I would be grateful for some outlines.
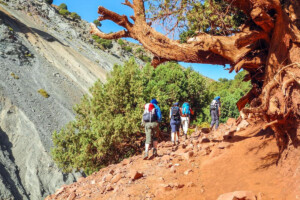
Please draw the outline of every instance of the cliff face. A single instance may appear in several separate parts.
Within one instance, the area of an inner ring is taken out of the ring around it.
[[[79,101],[83,94],[88,93],[88,89],[98,79],[105,82],[107,72],[112,69],[114,64],[121,64],[132,55],[119,52],[118,56],[95,47],[88,32],[89,24],[83,20],[71,21],[60,16],[54,8],[43,1],[35,0],[11,0],[9,1],[0,1],[0,138],[0,199],[41,199],[52,193],[62,185],[73,182],[81,174],[63,174],[52,161],[50,151],[52,143],[51,136],[54,130],[58,130],[75,117],[71,107]],[[46,98],[39,93],[42,88],[50,96]],[[119,49],[118,44],[114,43],[113,49]]]

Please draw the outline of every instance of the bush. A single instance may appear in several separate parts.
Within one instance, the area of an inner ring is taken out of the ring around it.
[[[76,12],[72,12],[71,14],[70,12],[70,17],[74,20],[80,20],[81,18]]]
[[[68,10],[67,5],[64,3],[63,3],[59,5],[59,10],[63,9],[64,10]]]
[[[147,62],[151,62],[151,58],[147,56],[143,55],[140,55],[139,57],[142,61]]]
[[[104,49],[109,49],[113,47],[112,41],[110,40],[103,39],[98,36],[94,35],[92,37],[95,41],[96,42],[101,45]]]
[[[122,47],[125,46],[125,42],[121,39],[118,39],[117,43]]]
[[[94,20],[93,22],[97,27],[101,27],[102,24],[101,23],[99,20]]]
[[[66,16],[70,14],[70,12],[68,10],[64,9],[60,9],[59,11],[59,15],[60,13],[61,15]]]
[[[44,98],[48,98],[50,96],[44,89],[40,89],[39,91],[38,89],[38,93],[40,93]]]
[[[45,2],[51,5],[53,2],[53,0],[45,0]]]
[[[144,103],[149,101],[154,97],[158,99],[163,116],[163,127],[169,126],[168,120],[170,106],[176,101],[183,102],[188,100],[191,104],[195,111],[196,115],[201,114],[201,110],[204,105],[208,104],[206,85],[205,79],[198,73],[190,69],[184,69],[179,65],[172,63],[158,66],[155,71],[152,66],[148,65],[141,70],[134,60],[130,59],[124,66],[115,65],[107,81],[104,85],[99,81],[90,89],[91,97],[88,95],[84,96],[80,104],[75,106],[76,120],[68,123],[65,127],[58,132],[53,132],[53,139],[54,147],[51,152],[54,160],[63,171],[69,172],[74,169],[79,170],[83,170],[86,174],[90,174],[109,164],[116,163],[129,156],[132,155],[140,149],[136,141],[143,136],[144,128],[140,126]]]
[[[124,46],[123,48],[126,52],[130,53],[128,52],[132,52],[132,47],[128,46]]]
[[[139,47],[139,48],[136,49],[135,53],[137,54],[144,53],[144,50],[143,49]]]

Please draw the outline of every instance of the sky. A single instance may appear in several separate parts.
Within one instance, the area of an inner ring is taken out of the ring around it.
[[[133,15],[132,9],[126,6],[121,4],[125,0],[84,0],[86,1],[80,0],[54,0],[52,4],[59,5],[64,2],[67,6],[69,11],[78,13],[81,17],[83,19],[89,22],[93,22],[94,20],[98,18],[99,14],[97,13],[98,7],[100,5],[112,11],[116,12],[120,14],[124,14],[128,16]],[[221,78],[233,79],[236,74],[235,72],[229,73],[227,69],[226,71],[223,66],[206,64],[202,64],[186,63],[180,62],[181,65],[185,67],[192,67],[196,71],[203,75],[212,79],[217,80]],[[108,33],[109,32],[114,32],[124,29],[110,21],[102,21],[101,31]],[[129,41],[135,42],[137,41],[130,40]]]

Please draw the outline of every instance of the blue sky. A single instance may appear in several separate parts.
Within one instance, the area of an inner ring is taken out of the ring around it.
[[[128,7],[121,4],[125,0],[88,0],[84,1],[80,0],[54,0],[52,4],[59,5],[64,2],[68,7],[69,12],[75,12],[79,14],[81,18],[89,22],[91,22],[98,18],[99,14],[97,12],[99,5],[103,6],[112,11],[129,16],[133,14],[133,11]],[[236,74],[233,72],[230,74],[227,69],[226,71],[223,66],[205,64],[183,63],[179,63],[185,67],[191,67],[195,70],[207,77],[217,80],[221,78],[233,79]],[[103,21],[101,29],[104,32],[113,32],[121,30],[123,28],[109,21]]]

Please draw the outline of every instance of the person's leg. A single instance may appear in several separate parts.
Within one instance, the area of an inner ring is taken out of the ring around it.
[[[210,129],[212,130],[213,127],[215,123],[215,114],[214,116],[215,111],[213,110],[210,111],[211,115],[211,122]]]
[[[148,157],[149,145],[150,147],[151,141],[151,128],[150,123],[145,123],[145,131],[146,135],[145,148],[145,152],[144,159],[147,159]]]
[[[174,141],[175,137],[175,132],[172,132],[171,135],[171,141],[174,145],[175,143],[175,139]]]
[[[219,124],[219,116],[216,116],[216,124],[215,129],[218,130]]]
[[[158,141],[158,136],[159,132],[158,134],[159,128],[158,130],[159,124],[155,122],[153,129],[154,130],[153,133],[153,155],[156,156],[157,156],[157,148],[158,142],[157,139]]]
[[[188,125],[188,117],[184,117],[183,120],[183,125],[184,135],[185,139],[187,139]]]

